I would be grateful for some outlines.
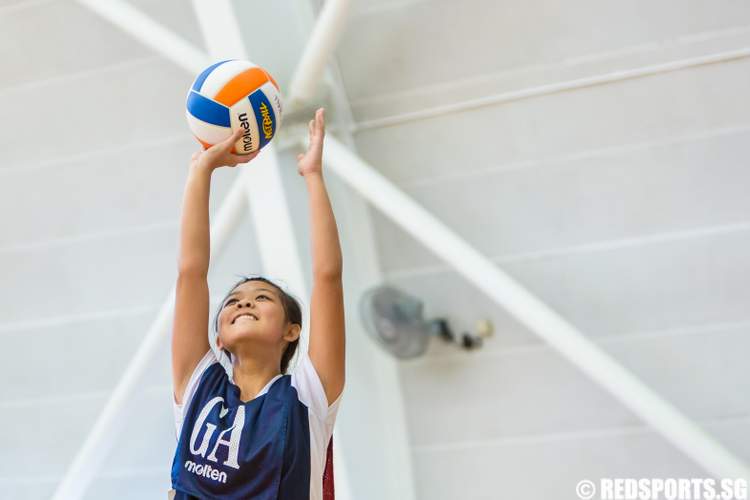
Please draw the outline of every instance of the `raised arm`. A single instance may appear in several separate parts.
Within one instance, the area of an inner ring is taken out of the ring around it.
[[[342,256],[336,223],[322,175],[322,151],[324,136],[324,113],[321,107],[310,124],[310,143],[307,153],[298,155],[298,171],[305,179],[309,197],[313,270],[313,278],[310,320],[309,357],[320,377],[326,393],[329,405],[336,400],[343,390],[345,379],[345,323],[342,278]]]
[[[240,127],[229,139],[210,148],[193,154],[184,191],[181,216],[177,282],[175,292],[175,307],[172,340],[172,363],[174,398],[181,405],[185,387],[197,364],[210,348],[206,329],[208,324],[209,308],[209,293],[207,280],[210,258],[209,197],[212,172],[219,166],[232,166],[251,160],[257,153],[249,155],[235,155],[230,152],[243,131]]]

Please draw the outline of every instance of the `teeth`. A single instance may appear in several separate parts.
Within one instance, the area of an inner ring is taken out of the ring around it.
[[[235,322],[242,318],[246,317],[253,320],[258,320],[256,319],[258,318],[253,315],[243,314],[239,316],[233,321]]]

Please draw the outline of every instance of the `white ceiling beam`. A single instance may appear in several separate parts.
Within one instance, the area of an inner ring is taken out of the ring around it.
[[[340,37],[346,26],[346,20],[349,9],[350,0],[327,0],[324,4],[315,24],[290,84],[290,90],[287,105],[292,112],[308,103],[315,96],[315,92],[323,77],[324,72]]]

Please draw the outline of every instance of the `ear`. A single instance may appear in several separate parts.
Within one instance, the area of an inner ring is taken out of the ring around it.
[[[283,338],[288,342],[292,342],[298,339],[300,335],[301,330],[301,326],[298,324],[292,324],[291,326]]]

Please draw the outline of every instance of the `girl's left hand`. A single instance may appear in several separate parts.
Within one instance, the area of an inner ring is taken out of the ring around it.
[[[316,112],[314,119],[309,122],[309,145],[306,154],[297,154],[298,168],[298,173],[302,176],[312,173],[320,173],[322,170],[322,150],[325,130],[324,115],[324,108],[319,108]]]

